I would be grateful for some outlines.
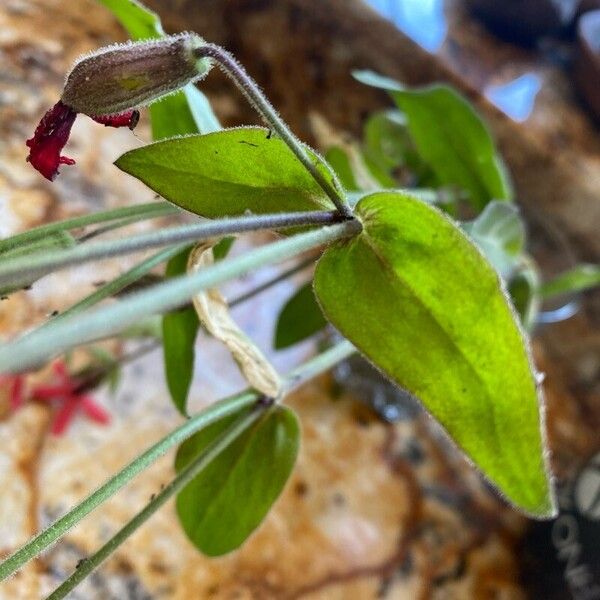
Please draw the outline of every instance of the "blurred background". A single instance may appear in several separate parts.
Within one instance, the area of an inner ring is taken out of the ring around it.
[[[413,400],[396,392],[359,360],[304,388],[289,401],[302,417],[304,446],[292,480],[264,525],[240,551],[215,561],[201,557],[181,533],[171,504],[130,540],[72,598],[167,598],[486,599],[595,600],[600,592],[600,293],[593,291],[570,295],[542,307],[533,335],[536,363],[545,376],[548,436],[562,513],[553,522],[532,522],[508,507],[481,479]],[[354,69],[372,69],[411,86],[446,81],[467,97],[486,121],[506,162],[529,233],[528,244],[545,280],[580,263],[600,263],[600,4],[599,0],[147,0],[169,32],[191,30],[229,49],[254,77],[299,137],[323,151],[341,139],[356,143],[370,114],[393,106],[386,93],[357,83],[350,74]],[[108,11],[92,0],[3,0],[0,4],[0,235],[4,236],[47,221],[153,198],[148,189],[111,166],[120,153],[141,143],[129,131],[103,129],[82,118],[76,123],[70,148],[80,167],[68,169],[51,185],[25,164],[25,144],[41,115],[59,96],[65,74],[76,55],[127,37]],[[35,403],[17,412],[0,409],[0,552],[6,554],[81,498],[142,449],[181,421],[168,402],[159,351],[125,368],[116,394],[100,388],[94,395],[114,416],[107,428],[79,421],[60,439],[49,435],[50,408]],[[141,505],[172,472],[170,455],[74,530],[61,543],[0,588],[0,598],[41,598]],[[93,283],[134,264],[123,259],[53,275],[0,303],[0,333],[6,338],[32,326],[93,288]],[[295,289],[291,282],[264,294],[257,303],[235,310],[237,319],[283,370],[314,351],[313,341],[277,354],[271,347],[273,315]],[[191,396],[196,408],[244,385],[225,351],[203,338],[197,357],[197,373]],[[224,126],[258,122],[257,116],[222,74],[214,73],[201,85]],[[145,118],[135,133],[143,142],[151,139]]]

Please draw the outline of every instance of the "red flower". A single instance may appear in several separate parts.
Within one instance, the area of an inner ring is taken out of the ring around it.
[[[58,361],[52,366],[57,380],[55,385],[44,385],[36,386],[32,391],[31,399],[42,401],[59,401],[60,405],[51,426],[52,434],[59,435],[64,433],[79,410],[83,411],[89,419],[100,424],[106,424],[110,422],[110,415],[81,389],[69,373],[63,361]]]
[[[27,143],[30,152],[27,160],[47,179],[52,180],[56,175],[61,164],[74,164],[74,160],[59,154],[66,144],[76,115],[81,113],[106,126],[134,128],[139,120],[139,113],[136,108],[149,105],[154,101],[206,76],[212,66],[212,60],[208,58],[198,58],[197,51],[206,43],[196,34],[184,33],[153,40],[110,46],[80,59],[68,74],[60,101],[44,115],[33,136]]]
[[[31,149],[26,160],[47,179],[52,181],[58,172],[58,167],[62,164],[73,165],[76,161],[60,154],[67,142],[74,122],[78,113],[59,100],[50,110],[45,113],[36,129],[33,137],[25,143]],[[133,129],[139,120],[139,113],[136,109],[117,115],[105,115],[92,117],[93,120],[110,127],[121,127],[125,126]]]

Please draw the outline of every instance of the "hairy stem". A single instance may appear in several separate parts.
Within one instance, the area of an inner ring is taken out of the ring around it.
[[[261,414],[267,410],[267,405],[256,403],[253,411],[236,421],[224,432],[219,436],[196,458],[184,469],[139,512],[95,553],[83,561],[70,577],[63,582],[55,591],[48,596],[46,600],[59,600],[64,598],[105,560],[132,534],[174,495],[210,464],[213,460],[245,431],[254,424]]]
[[[123,207],[49,223],[9,237],[0,241],[0,254],[32,242],[40,240],[53,233],[72,230],[94,224],[118,220],[133,218],[140,220],[150,219],[180,213],[180,209],[173,205],[163,201]]]
[[[179,444],[201,429],[260,400],[260,394],[252,389],[243,392],[217,402],[193,417],[152,446],[116,474],[79,504],[40,533],[0,564],[0,581],[4,580],[59,539],[74,526],[96,508],[102,504],[174,446]],[[288,392],[305,382],[326,371],[352,354],[355,350],[349,342],[344,341],[308,361],[288,374],[284,380],[284,389]]]
[[[139,221],[139,217],[131,217],[114,221],[85,233],[75,239],[78,243],[82,243],[103,235],[114,230],[126,227]]]
[[[305,148],[276,111],[255,82],[246,71],[226,49],[214,44],[208,43],[194,50],[197,58],[211,58],[217,62],[225,72],[234,82],[266,122],[288,146],[335,205],[340,214],[346,218],[352,218],[352,212],[345,200],[312,161]]]
[[[229,307],[234,307],[241,304],[281,282],[301,271],[314,264],[315,262],[314,257],[301,262],[287,270],[242,294],[229,302]]]
[[[191,225],[179,226],[131,236],[122,239],[102,241],[84,244],[69,248],[19,257],[5,262],[0,268],[0,287],[27,285],[34,280],[56,270],[95,260],[104,259],[177,243],[192,242],[216,238],[235,233],[333,223],[340,220],[337,213],[329,211],[309,211],[305,212],[245,216],[214,221],[205,221]]]
[[[65,318],[70,317],[83,311],[91,307],[105,299],[115,295],[130,285],[134,283],[158,265],[169,260],[184,249],[187,245],[176,245],[163,250],[151,256],[102,286],[95,291],[53,318],[41,327],[49,327]]]
[[[183,305],[198,292],[215,286],[262,266],[282,261],[324,244],[355,234],[360,230],[359,221],[353,220],[296,235],[256,249],[243,255],[222,261],[210,267],[193,274],[175,278],[157,285],[147,290],[134,294],[118,303],[96,309],[59,322],[53,326],[37,330],[15,341],[0,346],[0,373],[20,372],[36,366],[48,359],[71,348],[113,334],[146,317],[167,312]]]

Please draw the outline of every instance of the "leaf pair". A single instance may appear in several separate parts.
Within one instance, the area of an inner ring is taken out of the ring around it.
[[[496,272],[469,239],[440,211],[408,195],[397,193],[379,193],[363,198],[356,207],[357,217],[363,222],[364,232],[352,240],[338,243],[325,252],[316,272],[315,291],[328,320],[394,381],[418,396],[467,454],[511,501],[536,516],[552,514],[552,499],[544,462],[537,386],[526,343]],[[238,213],[247,208],[257,212],[285,191],[303,208],[313,208],[325,200],[295,158],[256,127],[161,142],[126,154],[117,163],[177,204],[185,203],[199,214]],[[231,152],[221,164],[220,151]],[[268,157],[272,147],[276,159]],[[254,152],[258,160],[249,163]]]

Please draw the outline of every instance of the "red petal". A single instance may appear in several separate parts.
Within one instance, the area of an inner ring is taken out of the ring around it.
[[[62,384],[60,385],[41,385],[34,388],[31,393],[31,398],[35,400],[51,400],[63,398],[72,393],[72,386],[69,384]]]
[[[75,165],[74,160],[65,156],[61,156],[60,153],[66,144],[77,113],[68,106],[59,101],[43,116],[32,138],[25,143],[31,149],[27,159],[46,179],[52,180],[58,172],[59,164]]]
[[[79,407],[79,398],[76,396],[69,396],[63,405],[56,414],[51,427],[51,432],[56,435],[60,435],[64,433],[73,419],[76,412]]]
[[[108,115],[92,116],[91,118],[95,121],[108,127],[113,127],[117,128],[122,127],[127,127],[132,130],[135,128],[139,121],[140,115],[138,110],[134,110],[115,115]]]
[[[80,399],[82,408],[90,419],[98,423],[103,424],[108,424],[110,421],[110,415],[99,405],[89,396],[80,396]]]

